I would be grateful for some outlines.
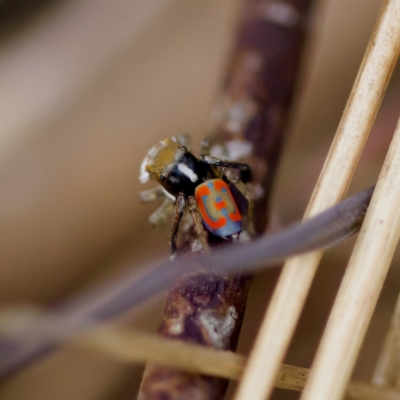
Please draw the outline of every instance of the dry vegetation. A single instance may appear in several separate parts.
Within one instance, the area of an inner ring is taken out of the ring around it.
[[[46,4],[22,18],[13,18],[2,31],[0,57],[0,100],[2,115],[0,129],[0,302],[4,305],[26,302],[50,306],[79,291],[106,281],[153,258],[168,256],[167,230],[153,230],[146,221],[153,208],[139,203],[137,193],[142,189],[138,181],[139,165],[148,148],[161,138],[184,132],[189,132],[197,143],[207,131],[208,114],[226,63],[240,7],[240,1],[138,0],[134,2],[80,1],[72,0]],[[343,111],[382,2],[377,0],[351,1],[320,0],[316,7],[289,132],[274,193],[270,229],[274,230],[300,218],[304,212]],[[65,348],[5,381],[0,388],[0,397],[5,400],[90,399],[124,399],[136,392],[141,380],[142,365],[127,366],[112,358],[84,350],[80,345]],[[299,367],[310,367],[354,243],[353,238],[328,252],[321,263],[285,362]],[[399,73],[395,71],[349,191],[353,193],[376,181],[394,131],[399,112]],[[395,256],[355,368],[353,378],[366,381],[371,379],[397,298],[400,277]],[[278,272],[258,273],[254,279],[239,345],[239,353],[248,354],[256,336],[267,303],[278,277]],[[163,296],[158,296],[132,315],[123,317],[135,327],[152,332],[157,327]],[[278,389],[273,399],[299,399],[298,392]]]

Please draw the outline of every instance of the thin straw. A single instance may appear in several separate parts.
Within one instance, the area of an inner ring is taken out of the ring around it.
[[[377,385],[382,385],[391,386],[397,389],[400,389],[400,350],[399,346],[400,342],[400,297],[399,295],[397,302],[392,318],[391,323],[384,345],[382,349],[373,375],[372,382]]]
[[[333,308],[313,365],[310,376],[303,393],[302,400],[326,399],[337,400],[342,398],[349,380],[360,348],[400,236],[400,119],[392,142],[378,181],[375,193],[348,266],[345,276]],[[400,19],[400,8],[397,15]]]
[[[400,23],[399,18],[400,0],[393,0],[385,3],[371,38],[363,61],[328,156],[305,215],[306,218],[316,214],[338,201],[344,194],[348,186],[380,104],[399,53],[400,33]],[[265,400],[270,394],[291,339],[319,262],[322,256],[322,251],[290,259],[285,265],[270,305],[261,327],[235,400]]]
[[[184,343],[180,341],[156,337],[147,333],[111,325],[95,328],[83,335],[77,337],[69,344],[84,350],[90,350],[104,354],[122,362],[131,363],[140,363],[146,361],[150,361],[163,365],[213,376],[239,380],[247,362],[244,356],[227,351],[223,351],[194,344]],[[353,400],[398,400],[400,394],[393,389],[377,387],[362,381],[351,381],[347,387],[346,394]],[[308,369],[285,364],[281,366],[275,386],[281,388],[290,390],[301,391],[305,384],[309,373]]]
[[[237,380],[241,377],[246,364],[246,357],[232,352],[219,350],[192,343],[186,343],[178,340],[156,337],[152,334],[113,324],[98,325],[83,333],[75,334],[65,329],[65,321],[41,310],[28,307],[4,309],[0,314],[0,334],[17,337],[24,332],[32,319],[36,320],[35,329],[32,333],[33,337],[47,337],[53,341],[65,340],[68,347],[86,351],[93,351],[120,362],[131,364],[139,364],[149,361],[161,365],[201,374]],[[388,388],[378,387],[365,382],[353,381],[348,384],[346,394],[353,400],[397,400],[399,395],[398,391]],[[309,373],[309,369],[288,365],[282,365],[274,386],[290,390],[301,391],[304,387]]]

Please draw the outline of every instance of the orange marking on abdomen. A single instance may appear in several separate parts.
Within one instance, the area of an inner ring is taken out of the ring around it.
[[[197,187],[195,193],[196,201],[203,219],[212,229],[218,229],[222,227],[226,224],[226,217],[221,217],[215,221],[210,218],[208,211],[205,204],[207,200],[211,193],[209,187],[204,184]],[[206,200],[204,201],[202,196],[206,196]]]

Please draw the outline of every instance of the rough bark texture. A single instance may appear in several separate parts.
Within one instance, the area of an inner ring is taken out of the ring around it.
[[[221,99],[216,106],[213,115],[212,140],[213,138],[212,155],[248,163],[251,167],[253,176],[252,183],[255,195],[255,226],[258,233],[264,231],[267,221],[267,207],[272,181],[280,153],[286,119],[290,105],[304,37],[305,23],[311,0],[269,1],[251,1],[245,6],[231,63],[228,69]],[[249,283],[248,277],[231,277],[207,273],[187,273],[175,285],[168,293],[158,335],[228,350],[235,350],[243,318]],[[139,396],[141,400],[221,399],[228,385],[226,380],[197,375],[151,364],[147,364]],[[189,231],[186,235],[185,257],[188,257],[188,271],[190,271],[190,247],[193,242],[193,236]]]
[[[225,142],[238,139],[252,144],[252,153],[240,159],[252,166],[253,180],[256,187],[256,204],[255,219],[257,232],[261,232],[265,229],[267,218],[267,207],[270,190],[280,153],[284,130],[295,84],[304,37],[306,20],[311,1],[307,0],[271,1],[251,1],[243,19],[233,57],[233,61],[226,79],[224,95],[225,117],[217,128],[216,137]]]
[[[183,340],[221,349],[234,349],[237,343],[244,311],[249,280],[241,277],[230,277],[199,273],[183,277],[168,293],[161,324],[158,330],[158,335],[165,337]],[[201,376],[191,373],[176,370],[166,367],[148,364],[144,375],[140,399],[217,399],[223,397],[228,381],[221,379]]]

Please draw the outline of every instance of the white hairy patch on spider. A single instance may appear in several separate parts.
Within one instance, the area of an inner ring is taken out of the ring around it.
[[[192,182],[196,182],[198,179],[198,175],[192,170],[184,164],[180,163],[177,166],[178,170],[183,174],[187,176],[191,181]]]
[[[150,181],[151,177],[149,172],[146,170],[146,166],[150,163],[148,162],[153,159],[160,149],[161,148],[166,146],[168,141],[164,140],[156,144],[150,149],[145,157],[142,162],[140,168],[140,172],[139,179],[141,183],[145,183],[149,181]]]
[[[203,327],[206,329],[208,336],[212,343],[214,347],[222,349],[225,348],[235,327],[236,322],[238,318],[238,314],[234,307],[230,306],[227,311],[225,318],[218,317],[208,310],[206,310],[200,313],[199,319]]]
[[[140,168],[140,172],[139,179],[141,183],[146,183],[146,182],[150,181],[150,176],[149,172],[146,171],[146,166],[148,163],[149,154],[147,155],[146,155],[141,164]]]
[[[273,2],[269,2],[261,3],[258,7],[258,11],[259,15],[266,20],[270,21],[283,26],[292,27],[297,24],[300,18],[298,11],[294,7],[288,3],[284,1],[277,1]]]

